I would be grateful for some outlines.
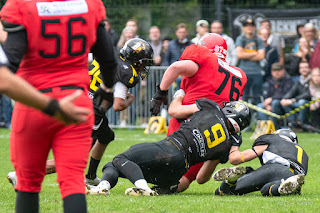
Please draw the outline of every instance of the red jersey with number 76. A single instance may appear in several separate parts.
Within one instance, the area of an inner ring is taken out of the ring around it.
[[[99,23],[105,18],[106,14],[105,9],[101,0],[67,0],[63,1],[43,0],[8,0],[1,11],[1,19],[16,25],[21,25],[25,28],[27,33],[28,47],[19,67],[17,74],[39,89],[49,88],[67,85],[74,85],[88,89],[90,82],[90,78],[88,74],[88,64],[87,55],[96,40],[96,34]]]
[[[196,99],[205,98],[212,100],[220,105],[224,102],[230,102],[228,101],[238,100],[243,93],[247,80],[246,74],[239,68],[230,65],[226,62],[210,52],[207,48],[202,46],[196,45],[191,45],[186,48],[181,57],[180,60],[191,60],[198,64],[199,66],[198,72],[192,77],[182,77],[181,87],[185,92],[186,94],[183,100],[183,105],[191,104],[195,103]]]
[[[189,45],[184,51],[179,60],[189,60],[193,61],[199,65],[199,69],[195,75],[191,77],[187,77],[183,76],[181,83],[181,87],[185,92],[182,104],[185,105],[194,104],[197,99],[206,98],[215,102],[221,106],[223,102],[229,102],[234,100],[238,100],[243,93],[248,78],[242,69],[232,66],[209,51],[206,47],[197,45]],[[167,135],[170,135],[180,127],[180,123],[174,118],[170,119]]]

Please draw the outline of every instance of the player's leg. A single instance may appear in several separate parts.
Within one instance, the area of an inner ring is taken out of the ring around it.
[[[86,205],[84,175],[92,142],[91,134],[94,121],[93,113],[88,117],[88,121],[76,125],[66,126],[57,131],[52,142],[52,148],[56,165],[57,177],[63,201],[64,212],[86,212]],[[77,105],[88,108],[92,108],[92,100],[84,94],[75,101]],[[65,95],[71,92],[70,90],[60,91],[61,96]]]
[[[306,176],[298,174],[300,175],[295,175],[290,177],[286,179],[280,179],[276,181],[271,182],[264,185],[260,191],[263,196],[278,196],[283,195],[300,194],[302,185],[304,184],[304,177]],[[289,169],[288,170],[289,175],[293,175]]]
[[[108,162],[102,169],[103,173],[100,183],[96,186],[86,184],[86,194],[89,195],[105,195],[110,194],[109,191],[112,188],[117,184],[119,176],[119,172],[117,170],[113,165],[112,162]]]
[[[197,175],[203,164],[203,162],[199,163],[190,167],[187,172],[183,175],[179,181],[178,189],[177,192],[181,192],[185,191],[196,178]]]
[[[110,142],[114,140],[114,133],[110,128],[108,124],[108,120],[105,115],[101,115],[101,113],[97,113],[95,108],[95,124],[93,128],[92,136],[93,142],[94,144],[92,148],[90,161],[88,170],[86,176],[86,184],[93,185],[97,185],[100,181],[100,180],[96,175],[97,169],[99,165],[101,159],[104,153],[106,148]]]
[[[29,108],[18,103],[16,103],[12,119],[12,127],[10,139],[10,146],[11,160],[15,169],[17,177],[17,183],[14,188],[17,190],[16,205],[16,212],[38,211],[39,207],[39,198],[38,194],[41,189],[41,185],[45,172],[45,166],[47,157],[50,149],[51,129],[50,123],[53,118],[46,116],[39,111]]]

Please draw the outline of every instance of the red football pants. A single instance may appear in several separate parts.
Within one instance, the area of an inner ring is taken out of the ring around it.
[[[57,180],[59,184],[62,198],[75,193],[85,193],[84,172],[86,167],[91,145],[91,135],[94,118],[92,100],[88,97],[85,91],[78,99],[74,101],[75,105],[86,107],[93,110],[90,115],[88,121],[77,125],[66,126],[52,117],[46,115],[39,111],[18,103],[15,104],[12,120],[12,127],[10,141],[11,160],[16,171],[18,181],[15,189],[20,191],[37,193],[41,191],[41,184],[45,175],[46,169],[46,161],[51,148],[53,152],[56,166],[57,176]],[[64,90],[60,91],[60,88],[53,88],[53,92],[45,94],[59,99],[75,91],[76,90]]]
[[[186,173],[184,175],[190,182],[190,183],[195,180],[197,175],[203,164],[203,162],[202,162],[200,163],[199,163],[190,167]],[[171,118],[168,129],[167,136],[174,133],[174,131],[178,130],[180,126],[180,124],[175,118]]]

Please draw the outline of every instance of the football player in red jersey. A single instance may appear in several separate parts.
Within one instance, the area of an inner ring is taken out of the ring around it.
[[[52,118],[34,109],[19,103],[15,105],[12,120],[12,128],[10,142],[11,159],[17,174],[17,183],[15,187],[17,192],[16,203],[16,212],[39,212],[39,194],[45,173],[45,166],[49,151],[52,149],[54,155],[58,176],[57,180],[59,184],[63,202],[64,212],[87,212],[85,194],[84,174],[91,145],[91,133],[94,120],[92,102],[87,95],[90,83],[90,78],[88,74],[88,66],[87,55],[91,50],[101,67],[101,72],[106,89],[105,98],[111,105],[113,100],[112,88],[114,83],[114,75],[117,64],[114,56],[112,44],[104,28],[103,21],[107,15],[102,1],[98,0],[59,1],[51,0],[46,1],[38,0],[23,1],[17,0],[8,0],[1,11],[1,19],[5,29],[8,33],[8,37],[4,45],[4,49],[9,59],[9,66],[13,72],[17,70],[17,74],[43,93],[48,96],[59,100],[72,93],[77,89],[83,90],[82,95],[73,103],[91,110],[87,121],[77,125],[66,126]],[[56,105],[52,104],[47,110],[47,114],[51,115],[55,113]]]
[[[1,46],[0,47],[0,92],[12,98],[17,101],[34,108],[46,112],[46,110],[52,102],[57,102],[57,100],[49,97],[43,94],[30,85],[30,84],[19,77],[15,76],[7,67],[8,60]],[[71,102],[81,95],[80,90],[72,94],[61,99],[56,106],[56,112],[53,116],[58,120],[66,124],[69,124],[86,121],[89,114],[90,110],[86,108],[76,106]]]
[[[197,99],[206,98],[216,102],[220,105],[224,102],[238,100],[243,93],[247,80],[246,74],[240,69],[228,64],[225,60],[227,52],[227,46],[223,37],[218,34],[210,33],[202,38],[197,45],[191,45],[185,49],[179,61],[176,62],[169,66],[164,75],[155,95],[151,101],[151,111],[153,115],[158,115],[162,103],[167,104],[167,99],[168,90],[171,85],[179,75],[183,76],[181,84],[181,91],[180,95],[184,96],[183,101],[183,105],[187,105],[194,104]],[[202,167],[203,163],[192,166],[184,176],[180,180],[178,191],[183,191],[187,189],[192,181],[196,179],[199,184],[203,184],[209,180],[218,161],[206,161]],[[180,124],[174,115],[170,115],[173,117],[170,121],[167,135],[170,135],[179,128]]]

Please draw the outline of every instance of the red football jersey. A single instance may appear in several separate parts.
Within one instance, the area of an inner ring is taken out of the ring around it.
[[[234,100],[238,100],[243,93],[247,80],[246,74],[239,68],[232,66],[212,53],[205,47],[197,45],[190,45],[185,50],[179,60],[189,60],[193,61],[199,65],[198,73],[191,77],[187,77],[183,76],[181,83],[181,89],[185,90],[185,95],[183,99],[183,105],[194,104],[197,99],[206,98],[212,100],[220,105],[224,102],[228,102]],[[170,135],[180,127],[180,123],[178,123],[176,119],[172,118],[170,121],[167,135]]]
[[[17,74],[39,89],[49,88],[66,85],[75,85],[88,89],[90,82],[90,78],[88,74],[88,64],[87,55],[96,40],[96,36],[98,25],[106,16],[106,12],[103,4],[101,0],[67,0],[63,1],[51,0],[30,0],[26,1],[16,0],[8,0],[1,11],[1,19],[17,25],[23,25],[27,33],[28,47],[19,67]]]

